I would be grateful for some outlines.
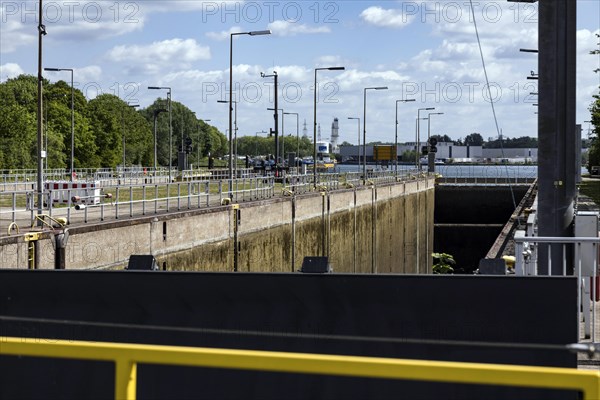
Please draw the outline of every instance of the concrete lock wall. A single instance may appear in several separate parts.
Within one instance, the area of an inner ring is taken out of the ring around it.
[[[69,236],[65,253],[65,265],[66,269],[121,268],[126,267],[130,254],[153,254],[161,267],[170,270],[201,271],[234,271],[234,243],[237,235],[239,246],[237,270],[248,272],[290,272],[299,270],[305,256],[328,256],[334,272],[381,273],[425,273],[431,271],[431,254],[433,247],[434,179],[419,180],[372,187],[279,198],[239,205],[240,222],[236,234],[234,224],[234,207],[228,206],[162,215],[69,228]],[[27,244],[15,237],[0,240],[1,268],[27,268]],[[46,233],[38,243],[39,269],[52,269],[56,265],[52,234]]]

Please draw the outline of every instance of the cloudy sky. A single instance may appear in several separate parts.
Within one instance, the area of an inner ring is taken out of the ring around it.
[[[228,122],[227,106],[216,102],[228,97],[230,33],[270,29],[273,34],[264,36],[239,35],[234,40],[233,64],[234,96],[238,103],[239,135],[254,135],[272,127],[273,78],[261,78],[261,72],[279,74],[279,107],[300,116],[300,135],[305,119],[312,138],[314,68],[344,66],[346,71],[318,71],[318,121],[322,126],[322,139],[330,138],[332,118],[339,117],[341,141],[357,142],[357,122],[347,117],[363,117],[363,88],[387,85],[388,91],[367,91],[367,140],[394,141],[396,99],[414,98],[416,102],[399,104],[399,141],[414,140],[417,108],[434,107],[445,115],[431,116],[432,134],[447,134],[455,139],[477,131],[486,138],[497,136],[475,33],[474,20],[478,26],[499,125],[506,137],[536,136],[536,97],[529,94],[537,91],[536,81],[525,79],[537,70],[536,54],[519,52],[519,48],[537,48],[537,5],[482,0],[474,1],[474,18],[468,1],[216,1],[44,1],[43,15],[48,35],[44,37],[44,67],[74,68],[75,85],[91,99],[99,93],[114,93],[126,101],[146,106],[165,93],[148,90],[148,86],[171,86],[174,100],[189,106],[199,118],[208,119],[225,134]],[[37,1],[0,1],[0,82],[23,73],[37,74]],[[600,66],[600,58],[588,53],[597,47],[600,22],[600,0],[578,0],[578,63],[577,120],[587,132],[588,107],[600,84],[600,75],[592,71]],[[285,116],[285,133],[296,135],[296,116]],[[45,72],[50,81],[70,80],[69,72]]]

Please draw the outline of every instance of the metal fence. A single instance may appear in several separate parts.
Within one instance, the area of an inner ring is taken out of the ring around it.
[[[277,177],[268,171],[238,168],[237,179],[228,180],[228,169],[184,171],[173,183],[168,180],[168,170],[163,170],[156,176],[140,170],[115,176],[112,172],[99,170],[90,171],[86,178],[69,181],[48,182],[43,193],[43,213],[57,220],[63,219],[68,224],[96,222],[178,211],[217,206],[231,202],[235,203],[270,198],[276,195],[304,194],[315,190],[324,191],[346,189],[363,185],[382,184],[428,176],[427,174],[407,169],[396,172],[388,170],[368,170],[365,180],[360,172],[328,173],[318,173],[316,184],[312,174],[297,174],[298,170],[279,171]],[[13,234],[19,227],[23,230],[34,226],[37,209],[37,194],[34,184],[23,190],[0,190],[0,236]],[[24,182],[12,182],[11,185],[24,185]]]
[[[515,233],[515,274],[519,276],[535,276],[555,274],[557,270],[562,270],[561,276],[578,276],[578,319],[583,325],[579,337],[580,341],[590,341],[596,343],[600,343],[600,288],[599,266],[600,252],[600,237],[546,237],[526,236],[526,232],[520,230]],[[562,255],[562,262],[560,266],[552,265],[552,255],[559,251]],[[539,258],[546,258],[547,265],[543,274],[538,267]]]
[[[34,338],[36,339],[0,337],[0,355],[8,355],[102,361],[112,362],[115,366],[114,383],[114,399],[135,399],[137,395],[137,364],[146,364],[214,368],[339,376],[355,378],[401,379],[410,381],[441,382],[460,384],[498,385],[505,386],[573,390],[581,393],[584,400],[600,399],[600,372],[579,370],[567,368],[503,365],[495,364],[437,361],[316,354],[230,349],[202,348],[116,343],[93,343],[80,341]]]
[[[534,183],[536,179],[535,177],[519,177],[517,176],[511,177],[447,177],[444,176],[436,178],[436,182],[445,184],[464,185],[474,184],[479,185],[522,185],[526,184],[528,185]]]

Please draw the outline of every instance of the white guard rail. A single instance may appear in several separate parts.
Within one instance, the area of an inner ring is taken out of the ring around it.
[[[583,331],[579,339],[588,339],[592,342],[600,343],[600,333],[598,315],[600,307],[600,276],[599,272],[600,254],[600,237],[547,237],[525,236],[525,231],[520,230],[515,233],[515,275],[520,276],[531,276],[550,275],[550,271],[562,270],[561,276],[573,275],[579,277],[578,292],[578,320],[583,323]],[[546,273],[541,273],[538,269],[538,260],[542,251],[547,252],[548,266]],[[561,266],[552,265],[551,253],[559,249],[563,254]],[[574,255],[570,261],[570,254]]]

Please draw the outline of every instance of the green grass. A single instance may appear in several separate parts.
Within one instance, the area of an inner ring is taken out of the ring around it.
[[[579,185],[581,193],[585,195],[590,197],[596,204],[600,205],[600,179],[595,179],[589,180],[584,181]]]

